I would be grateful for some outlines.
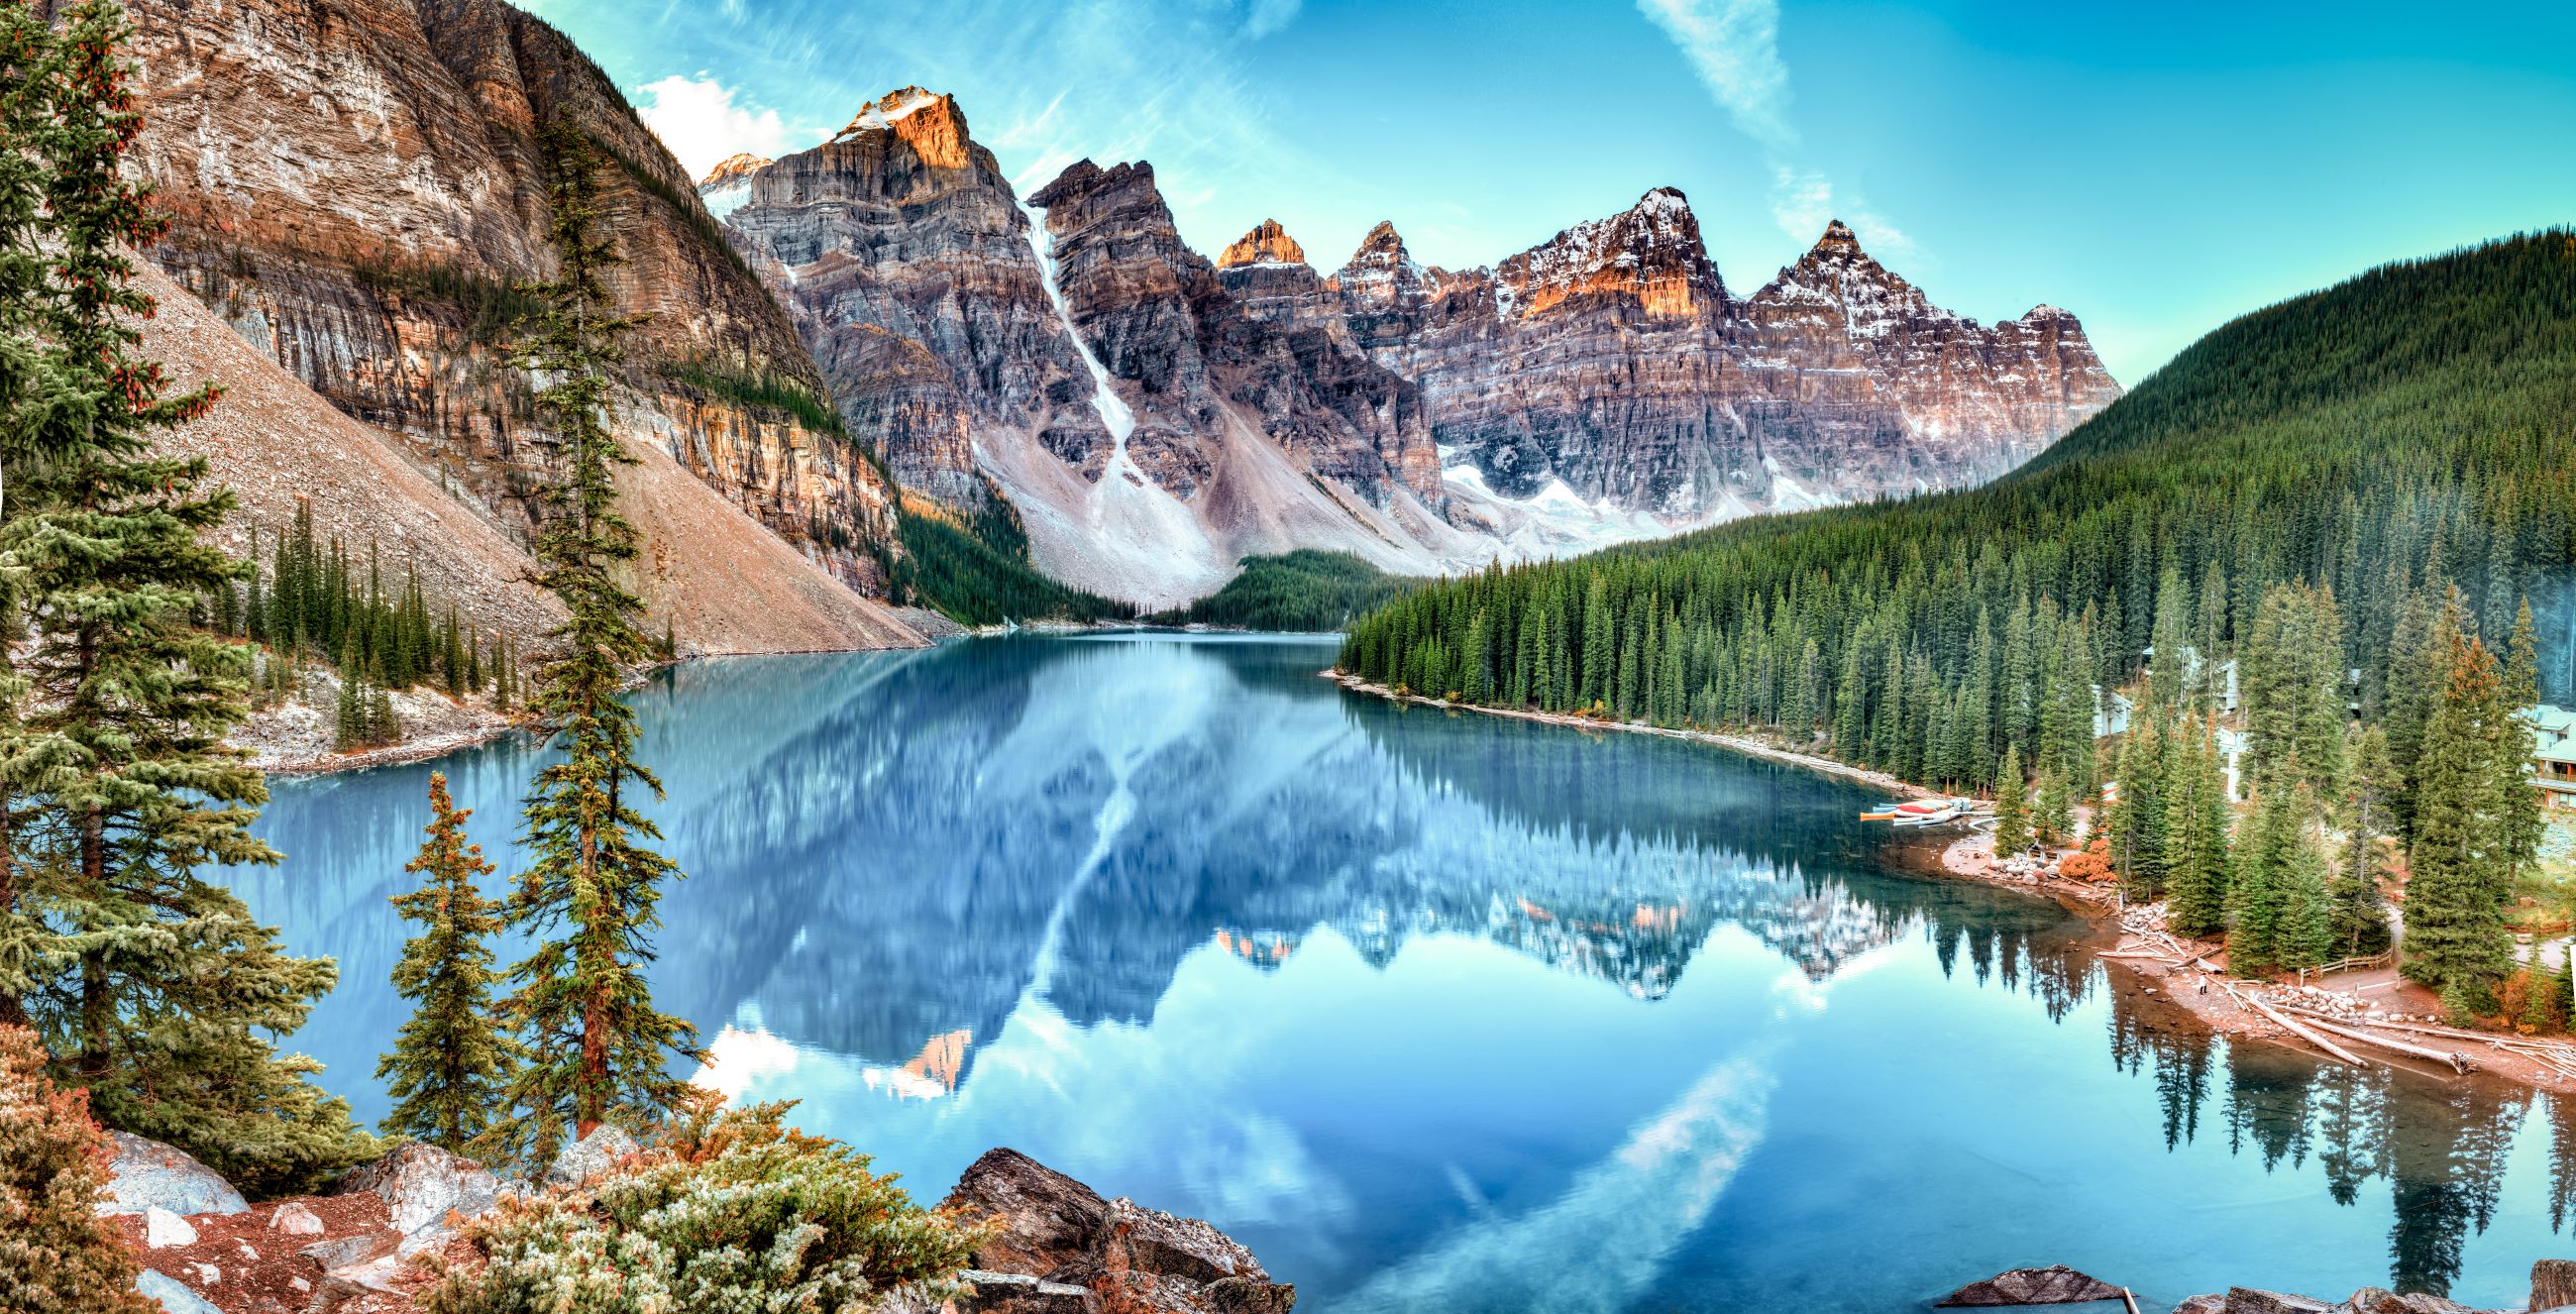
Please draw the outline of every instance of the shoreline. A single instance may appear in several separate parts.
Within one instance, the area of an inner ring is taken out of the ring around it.
[[[2275,987],[2204,969],[2224,951],[2212,943],[2181,941],[2163,931],[2160,913],[2131,920],[2114,887],[2066,879],[2035,862],[2020,870],[2002,870],[1992,857],[1990,836],[1946,830],[1912,834],[1888,845],[1900,869],[1918,878],[1967,881],[2051,900],[2086,921],[2086,947],[2104,968],[2109,987],[2162,1026],[2185,1019],[2207,1033],[2279,1045],[2328,1062],[2338,1062],[2242,998]],[[1948,796],[1889,775],[1736,735],[1605,721],[1583,716],[1483,706],[1396,692],[1387,686],[1328,669],[1318,673],[1346,690],[1392,701],[1587,730],[1624,731],[1692,741],[1917,798]],[[2550,1093],[2576,1090],[2576,1076],[2528,1054],[2505,1050],[2495,1042],[2524,1040],[2510,1033],[2475,1033],[2475,1037],[2405,1034],[2403,1039],[2454,1052],[2475,1066],[2464,1074],[2427,1058],[2410,1057],[2332,1036],[2365,1062],[2447,1081],[2498,1081]],[[2439,1010],[2430,992],[2382,968],[2323,979],[2308,991],[2378,1002],[2380,1015],[2413,1018]],[[2297,1016],[2302,1025],[2318,1025],[2324,1020]]]

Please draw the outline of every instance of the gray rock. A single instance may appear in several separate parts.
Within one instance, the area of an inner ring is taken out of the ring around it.
[[[1294,1284],[1278,1284],[1241,1277],[1229,1277],[1206,1285],[1204,1292],[1208,1304],[1219,1314],[1289,1314],[1296,1302],[1296,1290]]]
[[[2172,1314],[2223,1314],[2227,1297],[2217,1294],[2204,1294],[2188,1297],[2173,1307]]]
[[[290,1236],[320,1236],[326,1229],[320,1218],[301,1202],[289,1201],[274,1210],[268,1222],[269,1229]]]
[[[155,1204],[145,1210],[145,1236],[147,1248],[155,1249],[191,1246],[198,1240],[196,1229],[176,1213]]]
[[[405,1253],[446,1237],[454,1223],[477,1217],[495,1207],[502,1189],[498,1178],[479,1164],[435,1146],[416,1142],[405,1144],[383,1158],[352,1173],[333,1188],[333,1194],[373,1193],[386,1202],[391,1227],[405,1237]]]
[[[2222,1314],[2334,1314],[2335,1306],[2307,1296],[2236,1287],[2227,1292]]]
[[[168,1145],[113,1130],[108,1135],[114,1152],[106,1200],[99,1204],[98,1213],[109,1215],[141,1214],[156,1206],[178,1215],[229,1214],[247,1211],[247,1203],[227,1180],[186,1153]]]
[[[2341,1308],[2354,1314],[2360,1314],[2375,1309],[2379,1301],[2392,1297],[2394,1293],[2382,1288],[2366,1287],[2356,1291],[2344,1304]]]
[[[968,1269],[957,1276],[964,1289],[947,1306],[958,1314],[1092,1314],[1099,1308],[1096,1294],[1082,1287],[1050,1281],[1029,1275]]]
[[[2373,1304],[2359,1308],[2369,1314],[2476,1314],[2470,1308],[2441,1297],[2425,1293],[2390,1294],[2382,1292]]]
[[[366,1233],[337,1238],[302,1247],[298,1253],[312,1260],[322,1271],[329,1272],[364,1264],[394,1251],[401,1238],[390,1232],[372,1231]]]
[[[167,1314],[223,1314],[218,1307],[197,1294],[178,1280],[156,1270],[146,1269],[139,1276],[135,1285],[137,1292],[157,1302]]]
[[[586,1181],[604,1171],[618,1160],[637,1151],[639,1145],[627,1131],[612,1124],[603,1123],[592,1131],[590,1135],[563,1147],[549,1166],[542,1181],[546,1186],[574,1186]]]
[[[1115,1242],[1124,1244],[1131,1268],[1203,1284],[1240,1275],[1263,1281],[1267,1276],[1249,1250],[1203,1220],[1182,1218],[1140,1206],[1123,1197],[1110,1202],[1109,1208]]]

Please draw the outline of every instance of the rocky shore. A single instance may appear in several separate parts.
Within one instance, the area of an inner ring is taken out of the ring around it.
[[[2397,1294],[2377,1287],[2364,1287],[2342,1301],[2241,1287],[2223,1293],[2193,1296],[2174,1306],[2173,1314],[2524,1314],[2565,1314],[2576,1309],[2576,1260],[2543,1259],[2534,1264],[2531,1275],[2531,1292],[2526,1305],[2503,1311],[2481,1311],[2426,1293]]]
[[[419,1258],[433,1252],[461,1262],[471,1257],[458,1229],[496,1207],[505,1194],[573,1190],[638,1148],[624,1132],[606,1126],[564,1151],[537,1182],[506,1180],[481,1165],[431,1146],[410,1143],[351,1173],[324,1193],[252,1205],[219,1175],[179,1149],[114,1132],[112,1181],[100,1211],[113,1217],[144,1270],[136,1288],[170,1314],[391,1314],[408,1309],[427,1276]],[[949,1299],[937,1306],[896,1298],[885,1314],[1288,1314],[1296,1302],[1295,1286],[1274,1282],[1251,1252],[1211,1225],[1099,1194],[1012,1149],[994,1149],[971,1165],[939,1207],[993,1231]]]

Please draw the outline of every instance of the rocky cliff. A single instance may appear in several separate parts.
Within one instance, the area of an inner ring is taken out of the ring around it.
[[[497,0],[135,0],[137,87],[147,119],[135,156],[177,223],[154,259],[247,339],[349,415],[401,436],[409,453],[522,539],[550,460],[548,440],[530,425],[525,386],[497,349],[523,299],[511,285],[550,270],[533,128],[557,114],[577,123],[614,157],[602,207],[628,261],[615,280],[622,307],[651,318],[629,341],[626,400],[631,438],[658,449],[730,505],[852,586],[882,590],[881,558],[892,538],[892,490],[820,405],[824,386],[787,316],[727,245],[678,166],[602,73],[552,27]]]
[[[1426,572],[1482,559],[1433,509],[1443,495],[1418,390],[1367,359],[1339,332],[1248,314],[1212,264],[1182,244],[1147,166],[1078,164],[1023,204],[952,98],[906,87],[870,104],[826,144],[753,169],[742,202],[726,213],[727,232],[784,301],[852,429],[879,449],[902,484],[958,508],[999,496],[1018,512],[1039,566],[1094,591],[1162,606],[1212,591],[1247,553],[1320,545],[1358,551],[1390,569]],[[715,199],[745,186],[738,168],[705,179],[700,194]]]
[[[1944,310],[1861,250],[1850,229],[1835,221],[1812,250],[1749,298],[1733,298],[1706,253],[1694,214],[1680,192],[1659,187],[1622,214],[1576,226],[1493,267],[1451,272],[1414,263],[1392,225],[1379,224],[1340,271],[1308,291],[1269,281],[1246,305],[1253,313],[1310,323],[1328,303],[1371,357],[1420,385],[1453,480],[1506,501],[1543,499],[1652,516],[1671,528],[1744,514],[1976,483],[2012,468],[2120,394],[2071,315],[2047,305],[1990,327]]]

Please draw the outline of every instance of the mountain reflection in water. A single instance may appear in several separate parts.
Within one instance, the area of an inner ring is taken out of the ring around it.
[[[646,752],[672,793],[655,813],[688,879],[665,897],[656,996],[703,1027],[715,1057],[702,1079],[744,1097],[800,1099],[799,1121],[856,1143],[933,1198],[984,1147],[1010,1143],[1111,1193],[1210,1218],[1243,1239],[1316,1310],[1896,1309],[2006,1266],[2068,1262],[2165,1301],[2236,1282],[2337,1294],[2370,1279],[2506,1304],[2534,1257],[2565,1253],[2576,1106],[2491,1084],[2325,1066],[2284,1050],[2214,1042],[2105,991],[2077,921],[2053,905],[1977,886],[1891,875],[1858,787],[1664,738],[1575,731],[1359,699],[1315,677],[1334,650],[1319,642],[1140,636],[971,640],[920,653],[755,659],[689,665],[642,693]],[[297,1038],[366,1118],[386,1107],[367,1074],[406,1012],[385,981],[405,934],[390,907],[423,822],[426,765],[278,783],[261,829],[289,861],[237,877],[244,896],[300,950],[337,956],[343,983]],[[442,760],[476,837],[509,876],[517,801],[539,753],[503,743]]]

